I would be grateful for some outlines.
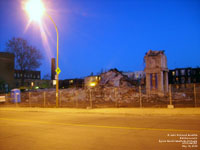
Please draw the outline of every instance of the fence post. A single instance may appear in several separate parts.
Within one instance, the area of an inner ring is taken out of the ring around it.
[[[6,104],[7,102],[7,96],[8,98],[7,94],[8,95],[6,92],[5,96]]]
[[[114,97],[116,102],[115,106],[116,105],[117,108],[118,106],[118,100],[116,94],[116,88],[114,88]]]
[[[171,83],[169,86],[169,93],[170,105],[172,105],[172,98],[171,87]]]
[[[18,106],[18,100],[17,102],[18,93],[16,93],[15,98],[15,102],[17,108]]]
[[[46,92],[44,92],[44,108],[46,105]]]
[[[195,107],[197,107],[197,103],[196,92],[196,84],[194,82],[194,97]]]
[[[139,92],[140,104],[140,108],[142,108],[142,97],[141,90],[141,86],[139,86]]]
[[[76,108],[78,108],[78,98],[75,99],[76,104]]]
[[[29,92],[29,107],[31,107],[31,92]]]
[[[174,106],[172,104],[172,91],[171,84],[169,84],[169,97],[170,105],[169,103],[168,108],[174,108]]]
[[[61,107],[62,96],[62,92],[60,90],[59,102],[59,106]]]
[[[90,108],[92,108],[92,96],[91,89],[90,87],[89,92],[90,104]]]

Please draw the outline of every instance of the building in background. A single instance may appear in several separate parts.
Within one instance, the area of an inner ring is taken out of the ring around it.
[[[0,52],[0,72],[1,70],[0,77],[0,92],[8,92],[10,89],[15,87],[14,80],[14,54],[9,53],[5,52]]]
[[[25,71],[24,75],[24,79],[36,79],[40,80],[41,79],[41,75],[40,71]],[[14,70],[14,78],[17,79],[21,79],[22,77],[22,71],[20,70]]]
[[[132,80],[135,85],[144,85],[145,83],[145,81],[146,75],[144,71],[136,71],[134,72],[122,72],[124,76],[125,75],[131,80]]]
[[[99,76],[91,75],[93,76],[88,76],[84,78],[84,87],[93,87],[99,84],[100,79],[101,80],[100,76]]]
[[[175,68],[177,69],[169,70],[169,84],[180,84],[184,85],[185,84],[196,83],[200,83],[200,68]]]
[[[28,88],[32,88],[34,86],[38,86],[40,85],[39,82],[41,79],[41,75],[40,71],[25,71],[24,76],[24,85],[21,85],[22,75],[22,71],[20,70],[14,70],[15,86],[19,88],[20,87],[22,86]]]
[[[84,87],[84,79],[80,79],[74,78],[76,79],[71,79],[59,80],[59,88],[80,88]]]

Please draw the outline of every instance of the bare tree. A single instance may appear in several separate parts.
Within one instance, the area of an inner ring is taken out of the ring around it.
[[[24,85],[24,75],[26,72],[27,71],[34,70],[40,67],[41,63],[42,56],[40,51],[34,47],[28,44],[28,43],[25,39],[21,38],[16,38],[14,37],[6,43],[6,51],[13,53],[15,56],[15,69],[21,70],[22,76],[21,80],[21,84]]]
[[[49,74],[45,74],[43,77],[43,80],[51,80],[51,76]]]

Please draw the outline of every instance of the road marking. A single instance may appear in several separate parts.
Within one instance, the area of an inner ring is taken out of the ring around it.
[[[123,129],[138,130],[145,130],[160,131],[170,131],[185,132],[200,132],[200,130],[192,130],[176,129],[169,129],[153,128],[143,128],[133,127],[117,126],[112,126],[96,125],[91,125],[81,124],[65,123],[61,123],[51,122],[43,121],[27,120],[20,119],[8,118],[0,118],[0,120],[16,121],[19,122],[29,122],[33,123],[48,124],[60,125],[71,126],[89,127],[103,128],[118,129]]]

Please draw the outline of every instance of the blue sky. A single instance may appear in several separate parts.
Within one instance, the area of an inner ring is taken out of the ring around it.
[[[144,65],[143,58],[145,54],[149,49],[156,50],[164,50],[167,57],[169,69],[188,67],[195,67],[200,66],[200,0],[109,0],[46,0],[45,3],[48,8],[48,13],[52,16],[58,27],[60,40],[59,41],[59,66],[61,70],[60,79],[73,78],[78,78],[90,75],[92,71],[95,74],[104,69],[116,68],[122,71],[136,71],[144,69]],[[41,70],[42,76],[50,72],[50,58],[56,55],[56,32],[53,25],[48,17],[43,19],[47,27],[52,38],[48,39],[50,48],[50,52],[47,53],[46,47],[43,45],[38,24],[33,22],[25,32],[25,29],[28,22],[28,18],[21,6],[22,1],[18,0],[0,0],[0,17],[1,21],[0,28],[0,49],[2,52],[5,48],[5,42],[14,37],[21,37],[28,40],[29,43],[42,51],[43,55],[42,66],[37,70]]]

